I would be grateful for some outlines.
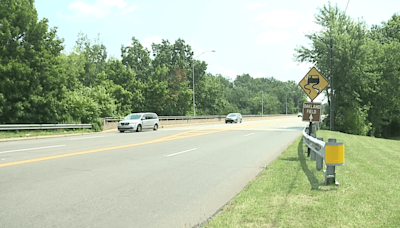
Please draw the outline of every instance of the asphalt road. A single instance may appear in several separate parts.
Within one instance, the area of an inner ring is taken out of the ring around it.
[[[161,129],[154,131],[120,133],[118,132],[55,138],[4,142],[0,142],[0,227],[39,227],[75,227],[192,227],[202,223],[212,216],[238,193],[265,167],[301,135],[301,131],[306,124],[296,117],[280,118],[276,119],[247,122],[240,124],[220,124]]]

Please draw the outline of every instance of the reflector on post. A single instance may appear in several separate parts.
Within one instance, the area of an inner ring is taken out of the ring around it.
[[[344,143],[328,141],[325,145],[325,161],[326,165],[331,166],[343,166],[345,162],[344,151]]]

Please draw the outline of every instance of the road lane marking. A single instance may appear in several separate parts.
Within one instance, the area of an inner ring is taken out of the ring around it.
[[[267,123],[259,124],[261,123],[240,126],[232,128],[226,129],[217,129],[197,130],[192,130],[161,138],[149,141],[139,143],[123,145],[119,146],[90,150],[84,151],[65,154],[45,157],[39,158],[34,159],[24,160],[13,162],[0,164],[0,168],[5,167],[24,164],[61,158],[87,154],[99,152],[126,148],[150,144],[155,143],[168,141],[186,138],[198,136],[215,133],[252,127],[257,127],[274,123],[284,122],[287,120],[285,119],[281,120],[273,121],[268,121]]]
[[[103,136],[95,136],[93,137],[89,137],[77,138],[73,138],[69,140],[76,140],[87,139],[98,138],[105,137]]]
[[[254,135],[256,133],[252,133],[244,135],[244,137],[251,136],[249,135]]]
[[[164,157],[168,157],[177,155],[189,152],[196,150],[198,149],[196,148],[192,148],[194,149],[191,149],[180,152],[167,155]]]
[[[35,150],[42,149],[53,148],[67,146],[65,145],[57,145],[53,146],[41,147],[33,148],[21,149],[17,150],[3,151],[0,152],[0,154],[7,153],[17,152],[24,151]]]

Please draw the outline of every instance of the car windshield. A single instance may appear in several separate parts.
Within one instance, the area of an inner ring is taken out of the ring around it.
[[[142,115],[140,114],[131,114],[127,116],[123,119],[126,120],[136,120],[140,119]]]
[[[233,113],[232,113],[227,116],[228,117],[236,117],[237,114]]]

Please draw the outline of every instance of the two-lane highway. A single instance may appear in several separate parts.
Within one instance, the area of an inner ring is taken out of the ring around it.
[[[301,131],[306,124],[296,117],[289,117],[258,121],[244,122],[240,124],[220,124],[161,129],[157,131],[94,134],[78,136],[5,142],[0,142],[0,227],[192,227],[205,221],[229,201],[270,162],[274,159],[295,140],[301,136]]]

